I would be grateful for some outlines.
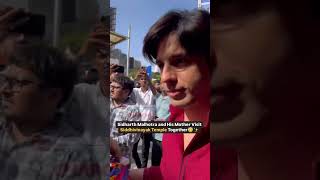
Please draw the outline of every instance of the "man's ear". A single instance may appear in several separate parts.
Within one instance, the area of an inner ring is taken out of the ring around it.
[[[124,90],[127,96],[128,98],[130,94],[130,93],[129,89],[126,89]]]

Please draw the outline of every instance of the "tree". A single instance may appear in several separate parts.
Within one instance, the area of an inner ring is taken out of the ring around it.
[[[129,76],[131,79],[135,79],[136,76],[140,68],[132,68],[134,69],[129,69]]]
[[[160,80],[161,75],[160,74],[159,72],[153,72],[152,75],[152,79]]]
[[[80,49],[88,36],[88,33],[86,32],[69,32],[71,33],[66,33],[63,37],[61,42],[59,46],[60,49],[65,50],[65,48],[69,47],[72,52],[77,53]]]

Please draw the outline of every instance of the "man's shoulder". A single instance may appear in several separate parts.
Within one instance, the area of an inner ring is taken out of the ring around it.
[[[157,91],[156,95],[154,95],[156,99],[158,99],[162,96],[160,92],[159,94]]]
[[[60,151],[78,156],[78,158],[84,159],[87,158],[91,158],[92,155],[93,157],[93,151],[92,146],[81,137],[77,136],[69,136],[67,137],[60,137],[56,142],[54,147],[54,151]],[[87,157],[80,158],[82,157],[79,155],[85,156]]]
[[[63,177],[64,173],[67,176],[74,176],[74,175],[82,177],[90,177],[91,179],[95,179],[101,175],[101,169],[99,164],[99,160],[97,156],[94,152],[93,146],[90,146],[86,141],[79,137],[73,136],[69,136],[67,137],[60,137],[56,142],[52,148],[51,147],[50,153],[46,153],[47,164],[53,167],[54,172],[52,172],[58,176],[60,175]],[[84,167],[90,168],[91,173],[84,171],[82,173],[80,169]],[[64,170],[59,168],[57,169],[54,167],[67,167],[69,168]]]
[[[80,84],[75,85],[72,96],[72,100],[74,101],[78,101],[85,106],[85,105],[89,103],[93,100],[100,99],[100,98],[104,98],[106,97],[102,94],[99,83],[95,84],[80,83]]]
[[[72,128],[70,125],[62,123],[64,125],[62,125],[57,129],[57,133],[55,134],[50,137],[50,134],[48,138],[51,138],[51,142],[53,143],[51,148],[52,152],[59,152],[64,154],[65,155],[69,154],[73,156],[78,159],[92,159],[93,155],[93,150],[91,145],[84,139],[82,135]]]
[[[161,95],[156,99],[158,100],[166,102],[170,102],[170,100],[169,96],[165,96]]]
[[[129,111],[139,111],[139,106],[138,105],[131,102],[126,104],[124,105],[126,105],[126,109]]]
[[[77,131],[68,123],[62,118],[63,116],[56,118],[56,122],[46,129],[42,131],[41,136],[45,139],[49,140],[50,141],[56,145],[63,144],[77,144],[81,142],[81,144],[83,143],[82,140],[81,135],[82,134]],[[74,146],[73,146],[71,147],[76,147]]]
[[[133,92],[135,92],[136,93],[141,91],[141,88],[133,88]]]
[[[99,85],[97,84],[90,84],[84,83],[80,83],[74,86],[74,92],[79,93],[95,92],[99,87]]]

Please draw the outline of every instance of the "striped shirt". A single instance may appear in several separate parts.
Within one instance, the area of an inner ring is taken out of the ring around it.
[[[125,156],[130,157],[133,146],[139,139],[141,134],[137,133],[119,133],[117,128],[116,125],[117,122],[126,121],[141,121],[141,115],[138,106],[128,100],[125,103],[120,106],[115,107],[112,103],[111,103],[110,112],[111,116],[110,117],[110,124],[111,128],[110,133],[110,137],[114,139],[114,140],[118,142],[122,152],[122,155]],[[110,102],[112,102],[112,101],[110,98]]]
[[[12,180],[101,180],[101,167],[95,157],[93,151],[75,132],[72,128],[61,121],[57,120],[54,124],[51,124],[49,128],[34,134],[21,143],[16,142],[12,135],[12,124],[3,119],[0,124],[0,173],[1,179]]]

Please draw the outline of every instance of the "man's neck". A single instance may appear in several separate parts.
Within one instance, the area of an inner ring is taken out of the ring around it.
[[[113,105],[116,107],[118,107],[124,104],[126,100],[127,99],[112,99]]]
[[[184,110],[184,121],[199,121],[203,123],[203,126],[207,126],[206,125],[209,119],[210,107],[209,105],[194,105],[191,107],[189,107]]]
[[[141,87],[141,91],[145,93],[148,89],[148,87],[146,85],[145,87]]]
[[[210,108],[209,104],[207,105],[194,105],[184,110],[184,121],[201,121],[204,127],[205,126],[206,126],[209,119],[209,114]],[[187,133],[185,134],[184,135],[184,150],[186,149],[194,137],[195,135],[195,133]]]
[[[17,143],[21,143],[25,141],[30,137],[36,133],[37,133],[48,127],[48,124],[53,121],[49,120],[33,121],[25,121],[29,123],[17,123],[13,121],[11,121],[12,123],[12,133],[13,137]],[[17,122],[19,122],[18,120]]]

